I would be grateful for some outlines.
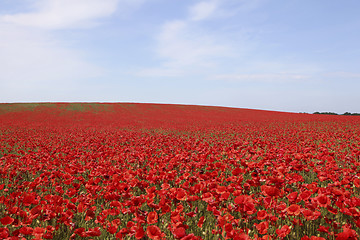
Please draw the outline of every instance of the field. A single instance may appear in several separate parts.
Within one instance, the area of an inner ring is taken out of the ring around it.
[[[40,104],[0,104],[0,239],[249,239],[359,239],[360,227],[360,116],[331,116],[216,107],[150,104],[136,104],[44,103]]]

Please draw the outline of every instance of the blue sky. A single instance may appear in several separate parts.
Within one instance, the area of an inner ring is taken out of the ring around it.
[[[347,111],[360,113],[360,14],[360,0],[339,1],[335,0],[202,0],[0,0],[0,102],[145,102],[211,105],[298,112],[331,111],[341,113]]]

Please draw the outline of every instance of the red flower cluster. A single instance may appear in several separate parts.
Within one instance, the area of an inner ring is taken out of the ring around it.
[[[97,239],[165,239],[172,238],[185,240],[208,239],[326,239],[348,240],[360,238],[360,118],[352,116],[329,116],[211,107],[144,104],[72,104],[0,105],[0,239],[76,239],[80,238]]]

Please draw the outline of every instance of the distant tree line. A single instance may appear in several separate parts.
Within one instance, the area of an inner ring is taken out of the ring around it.
[[[345,112],[344,114],[340,114],[332,112],[315,112],[312,114],[317,114],[332,115],[341,115],[356,116],[360,116],[360,113],[355,113]]]

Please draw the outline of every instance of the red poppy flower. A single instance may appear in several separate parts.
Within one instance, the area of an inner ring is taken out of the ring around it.
[[[226,201],[230,196],[230,193],[228,192],[224,192],[226,193],[222,193],[220,197],[221,202],[222,201]]]
[[[184,237],[185,235],[186,237],[186,232],[185,228],[181,227],[177,227],[179,228],[174,229],[173,233],[175,238],[178,239],[180,239]]]
[[[49,225],[46,227],[47,232],[53,232],[55,229],[53,226]]]
[[[339,233],[336,238],[336,240],[353,240],[357,239],[358,235],[355,230],[353,230],[345,226],[343,228],[343,232]]]
[[[240,175],[243,171],[241,168],[237,168],[233,170],[232,173],[235,177],[236,176]]]
[[[243,233],[239,233],[241,234],[235,236],[234,239],[235,240],[250,240],[250,238],[247,234]]]
[[[288,197],[290,203],[293,203],[297,200],[298,192],[293,192],[289,194]]]
[[[227,187],[225,186],[219,186],[216,188],[216,192],[219,194],[221,194],[227,192]]]
[[[182,240],[201,240],[201,238],[197,237],[192,233],[187,235],[184,237],[180,239]]]
[[[129,232],[130,231],[126,228],[124,228],[120,230],[115,236],[115,237],[119,239],[123,239],[123,236],[128,234]]]
[[[289,206],[286,210],[288,214],[292,216],[296,216],[300,214],[300,206],[296,204],[293,204]]]
[[[261,234],[266,234],[268,230],[269,224],[267,221],[266,222],[262,222],[259,224],[255,224],[257,231]]]
[[[237,196],[234,200],[234,203],[240,205],[242,205],[246,203],[246,200],[248,196],[244,195],[239,195],[241,196]]]
[[[157,212],[153,211],[155,212],[152,212],[148,213],[147,220],[147,224],[153,224],[157,223],[158,220],[158,216]]]
[[[360,179],[359,178],[355,178],[353,182],[353,184],[356,186],[354,187],[360,188]]]
[[[53,234],[51,232],[47,232],[43,234],[45,235],[41,236],[45,239],[53,239]]]
[[[283,225],[281,229],[276,229],[276,235],[277,233],[279,237],[283,237],[282,238],[287,236],[291,231],[291,230],[288,225]]]
[[[42,238],[42,237],[45,232],[45,228],[37,227],[35,227],[33,233],[33,237],[34,235],[36,240],[37,239]]]
[[[126,227],[130,229],[131,228],[136,225],[135,224],[133,221],[129,221],[128,223],[127,221]]]
[[[202,195],[202,200],[208,203],[212,203],[214,201],[214,197],[213,196],[210,192],[207,192]]]
[[[30,206],[32,204],[37,204],[37,201],[35,199],[35,195],[33,194],[28,194],[26,193],[23,198],[23,201],[22,202],[24,206]]]
[[[261,187],[261,191],[266,195],[272,197],[276,197],[280,195],[280,190],[276,187],[266,185],[262,185]]]
[[[329,233],[329,228],[331,227],[327,227],[320,225],[318,229],[317,230],[317,231],[327,233]]]
[[[205,218],[204,220],[204,216],[200,217],[200,218],[197,225],[199,228],[202,228]]]
[[[163,190],[166,190],[170,188],[171,186],[167,183],[163,183],[161,186]]]
[[[316,198],[318,205],[322,207],[327,207],[330,203],[330,199],[326,196],[327,195],[321,194],[316,197]]]
[[[93,219],[95,216],[95,212],[93,210],[89,209],[86,211],[85,221],[86,220],[87,221]]]
[[[269,235],[265,235],[260,238],[262,240],[272,240],[272,237]]]
[[[132,198],[132,202],[133,206],[139,206],[145,201],[142,197],[138,196],[136,196]]]
[[[31,209],[30,213],[33,215],[40,214],[42,209],[42,207],[43,206],[39,205],[37,206],[32,209]]]
[[[321,214],[320,212],[316,211],[312,211],[308,209],[305,209],[301,210],[302,213],[307,220],[316,220]]]
[[[110,234],[114,234],[118,231],[117,230],[118,227],[114,225],[110,225],[107,229],[107,230]]]
[[[327,209],[328,211],[335,215],[338,213],[338,210],[335,208],[329,205],[328,204]]]
[[[349,215],[356,217],[360,216],[360,210],[356,209],[358,208],[352,207],[348,209],[348,210],[350,214]],[[359,202],[360,204],[360,201]]]
[[[180,188],[178,189],[177,190],[176,195],[176,199],[181,201],[185,201],[187,198],[187,193],[184,189]]]
[[[77,207],[77,211],[80,213],[84,211],[85,211],[85,207],[83,202],[80,202],[78,206]]]
[[[120,225],[121,225],[121,220],[117,218],[117,219],[112,220],[111,223],[117,227]]]
[[[1,239],[5,239],[9,237],[10,233],[8,229],[6,228],[0,228],[0,237]]]
[[[121,207],[121,203],[118,201],[112,201],[110,204],[111,207]]]
[[[305,236],[300,239],[303,240],[326,240],[326,239],[322,237],[313,236],[312,235],[310,239],[306,234]]]
[[[153,225],[151,225],[147,227],[146,233],[149,238],[154,240],[158,240],[161,239],[161,231],[158,226]]]
[[[225,226],[225,230],[228,234],[232,232],[231,231],[233,230],[233,225],[229,223],[226,223]],[[219,222],[221,222],[220,220]]]
[[[303,192],[299,195],[300,200],[301,200],[305,201],[309,199],[312,194],[312,192],[308,190],[307,190]]]
[[[98,227],[91,229],[91,228],[87,231],[85,232],[87,236],[91,236],[92,237],[97,236],[101,236],[101,234],[100,227]]]
[[[250,215],[255,213],[256,211],[254,203],[254,200],[250,197],[252,196],[244,195],[240,195],[234,199],[234,201],[239,207],[241,212],[244,212]]]
[[[196,215],[196,213],[194,212],[190,212],[185,214],[190,217],[195,217]]]
[[[36,234],[41,234],[45,232],[45,228],[37,227],[35,227],[33,233]]]
[[[1,218],[0,221],[2,225],[8,225],[14,222],[14,219],[8,216]]]
[[[20,233],[24,235],[31,235],[33,232],[33,228],[29,227],[23,227],[20,229]]]
[[[143,229],[143,227],[139,226],[136,230],[135,234],[135,238],[138,239],[140,239],[144,237],[145,233]]]
[[[169,204],[165,203],[167,204],[162,205],[161,208],[162,214],[164,214],[170,212],[171,212],[171,208]]]
[[[327,240],[325,238],[316,236],[311,236],[310,240]]]
[[[257,218],[258,220],[262,220],[268,217],[268,213],[264,210],[261,210],[257,212]]]
[[[245,210],[243,211],[250,215],[255,213],[256,211],[256,210],[255,206],[253,202],[250,202],[246,203],[243,209]]]

